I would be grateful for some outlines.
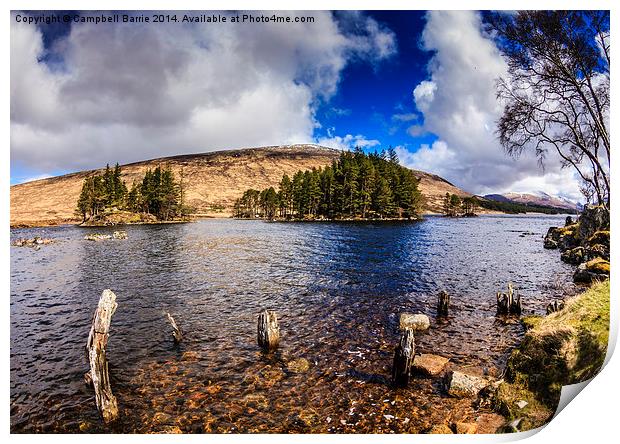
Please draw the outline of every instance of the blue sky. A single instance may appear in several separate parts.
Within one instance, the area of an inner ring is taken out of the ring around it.
[[[324,127],[316,132],[322,136],[327,136],[327,129],[334,128],[336,132],[341,129],[348,134],[364,134],[368,139],[381,141],[381,147],[396,146],[410,146],[412,150],[423,143],[430,144],[438,138],[430,133],[415,138],[407,134],[407,129],[423,118],[413,103],[412,88],[427,77],[426,67],[431,54],[420,47],[420,39],[425,24],[424,13],[417,11],[396,13],[379,11],[366,13],[394,32],[396,36],[396,54],[374,66],[362,61],[348,65],[344,71],[337,96],[319,108],[318,117]]]
[[[220,24],[74,24],[34,25],[22,23],[17,16],[36,16],[47,13],[12,14],[11,33],[11,183],[103,166],[107,163],[124,163],[157,157],[244,147],[298,143],[315,143],[347,150],[359,145],[368,150],[395,147],[403,165],[439,174],[459,186],[474,193],[543,191],[577,200],[579,190],[572,174],[551,161],[543,173],[533,157],[507,158],[498,143],[493,129],[502,109],[495,99],[494,85],[497,78],[505,74],[506,65],[491,38],[486,34],[481,15],[475,11],[447,12],[400,11],[280,13],[284,15],[314,16],[314,23],[244,25]]]

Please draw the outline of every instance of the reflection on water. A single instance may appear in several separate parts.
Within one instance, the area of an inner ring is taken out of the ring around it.
[[[548,300],[561,296],[547,286],[551,281],[569,281],[570,268],[558,260],[556,253],[542,249],[542,237],[548,226],[561,224],[561,217],[494,217],[452,220],[431,217],[420,223],[268,223],[260,221],[208,220],[190,224],[127,227],[128,240],[84,241],[87,230],[75,227],[11,230],[11,238],[41,235],[59,241],[38,250],[11,247],[11,428],[12,432],[143,431],[231,432],[417,432],[432,424],[452,419],[472,419],[471,401],[451,399],[443,395],[437,381],[417,377],[406,389],[393,390],[387,385],[394,345],[398,337],[398,312],[424,312],[433,319],[430,331],[416,336],[417,351],[448,356],[456,367],[502,368],[510,348],[523,332],[520,325],[495,319],[495,292],[513,280],[525,299],[525,313],[542,313]],[[113,318],[108,351],[113,390],[119,401],[121,419],[111,427],[103,426],[96,410],[92,390],[84,385],[82,375],[88,370],[84,348],[94,308],[103,288],[115,290],[119,306]],[[256,346],[256,316],[263,307],[278,311],[282,336],[279,352],[266,357]],[[443,288],[453,296],[450,318],[435,319],[436,293]],[[175,347],[164,311],[172,313],[186,334],[183,342]],[[310,370],[299,375],[287,369],[287,361],[301,356],[310,362]]]

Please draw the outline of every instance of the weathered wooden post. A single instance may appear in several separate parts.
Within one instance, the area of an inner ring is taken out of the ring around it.
[[[438,315],[444,315],[444,316],[448,315],[449,308],[450,302],[450,295],[445,291],[443,290],[439,292],[438,298],[438,302],[437,311]]]
[[[173,329],[173,332],[174,342],[177,343],[181,342],[183,335],[181,330],[178,326],[174,318],[169,314],[171,313],[166,312],[167,317]]]
[[[276,312],[269,310],[263,310],[258,317],[258,336],[257,334],[258,343],[264,350],[269,351],[276,349],[279,343],[280,337],[280,332]]]
[[[557,300],[548,304],[546,309],[546,313],[547,315],[560,311],[564,308],[565,304],[564,301],[557,301]]]
[[[505,293],[499,292],[497,292],[497,314],[503,315],[504,314],[508,314],[509,312],[509,306],[508,297]]]
[[[520,315],[522,312],[522,304],[520,295],[514,290],[512,283],[508,283],[508,293],[497,292],[497,314],[513,314]]]
[[[90,371],[85,378],[87,382],[91,381],[95,392],[95,398],[97,407],[102,416],[105,423],[108,423],[117,419],[119,415],[117,401],[111,390],[108,369],[108,362],[106,356],[106,349],[109,336],[109,330],[112,316],[117,308],[116,297],[112,290],[106,289],[102,293],[96,310],[94,316],[86,347],[90,365]]]
[[[407,327],[402,333],[398,344],[395,350],[392,371],[392,385],[399,387],[404,387],[408,385],[410,377],[412,365],[414,360],[415,348],[414,331]]]
[[[512,314],[521,315],[522,309],[521,298],[519,294],[514,290],[512,283],[509,282],[508,285],[509,313]]]

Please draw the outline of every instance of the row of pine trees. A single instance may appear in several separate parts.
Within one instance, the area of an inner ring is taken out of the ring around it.
[[[366,154],[359,147],[353,152],[342,152],[339,158],[328,167],[296,172],[292,178],[285,174],[279,184],[279,190],[271,187],[261,191],[252,189],[247,190],[234,204],[234,216],[241,218],[327,219],[370,218],[415,218],[420,211],[422,197],[417,187],[418,181],[412,171],[400,165],[395,151],[391,149],[378,153]]]
[[[145,213],[153,215],[160,220],[170,220],[182,216],[184,212],[182,183],[176,181],[173,172],[168,168],[157,167],[153,170],[147,170],[141,182],[134,182],[129,192],[125,183],[121,178],[121,167],[117,164],[112,170],[108,164],[104,173],[91,175],[84,180],[77,206],[77,211],[84,221],[98,216],[111,208],[130,211],[136,213]]]

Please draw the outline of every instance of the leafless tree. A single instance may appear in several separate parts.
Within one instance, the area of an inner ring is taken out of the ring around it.
[[[498,138],[508,154],[517,157],[525,150],[533,149],[542,168],[549,150],[555,150],[561,159],[563,167],[572,167],[577,171],[583,183],[582,188],[593,193],[597,203],[609,209],[610,189],[609,173],[610,161],[609,109],[610,103],[610,76],[609,11],[522,11],[515,14],[493,14],[489,16],[491,30],[508,65],[508,75],[497,82],[497,95],[504,105],[503,113],[498,122]]]

